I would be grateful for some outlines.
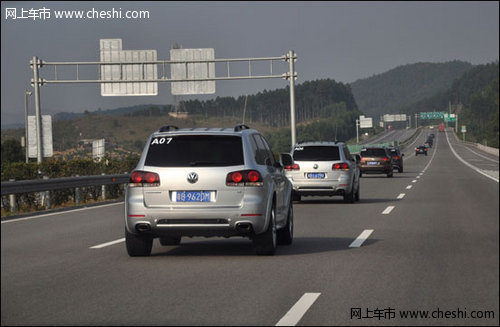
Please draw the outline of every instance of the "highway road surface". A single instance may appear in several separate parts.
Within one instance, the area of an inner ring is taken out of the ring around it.
[[[428,156],[414,156],[414,144],[422,144],[429,130],[424,130],[416,141],[404,151],[404,173],[395,172],[393,179],[382,175],[364,175],[361,181],[361,202],[344,204],[341,197],[305,197],[303,201],[295,203],[295,237],[292,245],[279,247],[275,256],[255,256],[250,240],[242,238],[183,238],[180,246],[162,246],[155,240],[151,257],[128,257],[124,242],[124,205],[120,203],[5,221],[1,225],[1,325],[295,325],[299,326],[328,325],[464,325],[499,325],[499,183],[492,170],[498,175],[498,158],[474,150],[476,154],[459,144],[450,131],[438,134]]]

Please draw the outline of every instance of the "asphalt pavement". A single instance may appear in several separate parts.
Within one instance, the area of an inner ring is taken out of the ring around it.
[[[275,256],[255,256],[250,240],[243,238],[183,238],[180,246],[162,246],[155,240],[151,257],[128,257],[124,241],[124,205],[120,203],[5,221],[1,224],[1,325],[352,325],[499,325],[499,183],[478,170],[495,170],[493,162],[472,153],[454,141],[451,132],[438,133],[428,156],[414,156],[414,145],[423,143],[428,131],[424,130],[415,142],[404,149],[404,173],[395,172],[392,178],[381,175],[365,175],[361,178],[360,201],[353,204],[344,204],[341,197],[303,197],[303,201],[294,203],[295,231],[293,245],[278,247]],[[393,132],[394,137],[406,137],[405,133]]]

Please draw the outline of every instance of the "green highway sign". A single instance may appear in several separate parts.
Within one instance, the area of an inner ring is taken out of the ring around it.
[[[421,112],[420,115],[420,119],[443,119],[445,114],[445,112]]]
[[[444,117],[444,121],[447,122],[454,122],[456,121],[456,117],[455,114],[445,114]]]

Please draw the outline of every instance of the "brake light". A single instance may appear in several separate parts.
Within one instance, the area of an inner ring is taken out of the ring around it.
[[[332,170],[347,170],[349,169],[349,165],[346,163],[336,163],[332,165]]]
[[[226,186],[262,186],[263,184],[261,175],[258,171],[254,170],[242,170],[244,171],[239,171],[228,173],[226,179]]]
[[[362,157],[361,156],[360,163],[365,163],[366,162],[366,158]]]
[[[398,156],[394,156],[393,159],[399,160],[401,158]]]
[[[383,157],[381,160],[381,161],[386,162],[390,161],[390,158],[386,157]]]
[[[139,171],[134,171],[134,173],[133,171],[129,180],[129,186],[133,187],[150,186],[159,186],[160,184],[159,174],[153,172]]]
[[[283,168],[286,170],[300,170],[300,166],[298,164],[294,164],[292,165],[287,165]]]

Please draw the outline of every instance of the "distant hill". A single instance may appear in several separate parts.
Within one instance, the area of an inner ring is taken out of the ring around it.
[[[147,109],[153,108],[156,109],[163,109],[166,107],[170,107],[170,105],[160,105],[145,104],[141,105],[137,105],[128,107],[122,107],[114,109],[109,109],[105,110],[99,109],[90,113],[97,114],[116,116],[122,116]],[[85,113],[61,112],[53,115],[53,120],[56,121],[68,120],[72,120],[76,119],[85,115]]]
[[[465,73],[448,88],[431,97],[424,99],[404,108],[404,112],[411,114],[420,112],[433,110],[440,111],[448,111],[451,102],[451,112],[459,114],[459,126],[463,125],[467,125],[467,137],[469,141],[480,143],[487,143],[488,146],[499,147],[499,62],[489,64],[476,66]]]
[[[359,109],[368,116],[377,119],[382,115],[388,113],[405,113],[402,108],[435,95],[450,88],[454,81],[468,71],[473,68],[472,64],[461,61],[453,61],[444,63],[417,63],[397,67],[384,73],[367,78],[358,80],[351,84],[351,89]]]

